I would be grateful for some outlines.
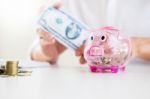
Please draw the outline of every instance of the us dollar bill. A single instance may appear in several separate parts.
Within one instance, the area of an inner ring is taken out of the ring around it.
[[[56,39],[57,40],[61,43],[67,47],[72,49],[75,50],[78,48],[83,44],[84,44],[87,37],[88,36],[87,31],[89,28],[89,27],[80,21],[77,20],[63,10],[54,8],[55,7],[49,7],[49,8],[45,10],[38,21],[38,24],[44,29],[53,35]]]

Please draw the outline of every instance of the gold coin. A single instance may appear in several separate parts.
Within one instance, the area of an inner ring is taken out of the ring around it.
[[[32,72],[33,71],[27,71],[21,70],[18,72],[18,76],[30,76]]]
[[[18,74],[18,66],[19,62],[17,61],[7,61],[6,64],[6,69],[5,74],[8,75],[14,76]]]

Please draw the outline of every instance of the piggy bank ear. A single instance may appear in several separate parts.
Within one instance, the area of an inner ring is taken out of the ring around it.
[[[119,37],[120,32],[117,28],[110,26],[105,27],[101,28],[101,30],[105,31],[110,34],[115,35],[117,37]]]
[[[108,26],[100,28],[103,30],[103,29],[106,30],[114,30],[115,29],[116,31],[116,28],[111,26]]]

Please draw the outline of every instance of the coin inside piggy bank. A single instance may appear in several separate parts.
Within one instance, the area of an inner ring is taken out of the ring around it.
[[[89,31],[90,33],[89,38],[86,40],[84,52],[84,56],[87,62],[90,67],[90,70],[93,72],[109,72],[116,73],[119,71],[123,71],[125,70],[125,66],[131,57],[132,54],[131,47],[130,39],[123,34],[122,31],[119,30],[113,27],[104,27],[102,28]]]

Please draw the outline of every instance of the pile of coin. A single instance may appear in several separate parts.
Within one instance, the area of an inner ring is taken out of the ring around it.
[[[7,61],[5,66],[1,66],[0,71],[0,75],[14,76],[27,76],[31,75],[32,71],[30,71],[20,70],[19,65],[18,67],[19,61]]]

